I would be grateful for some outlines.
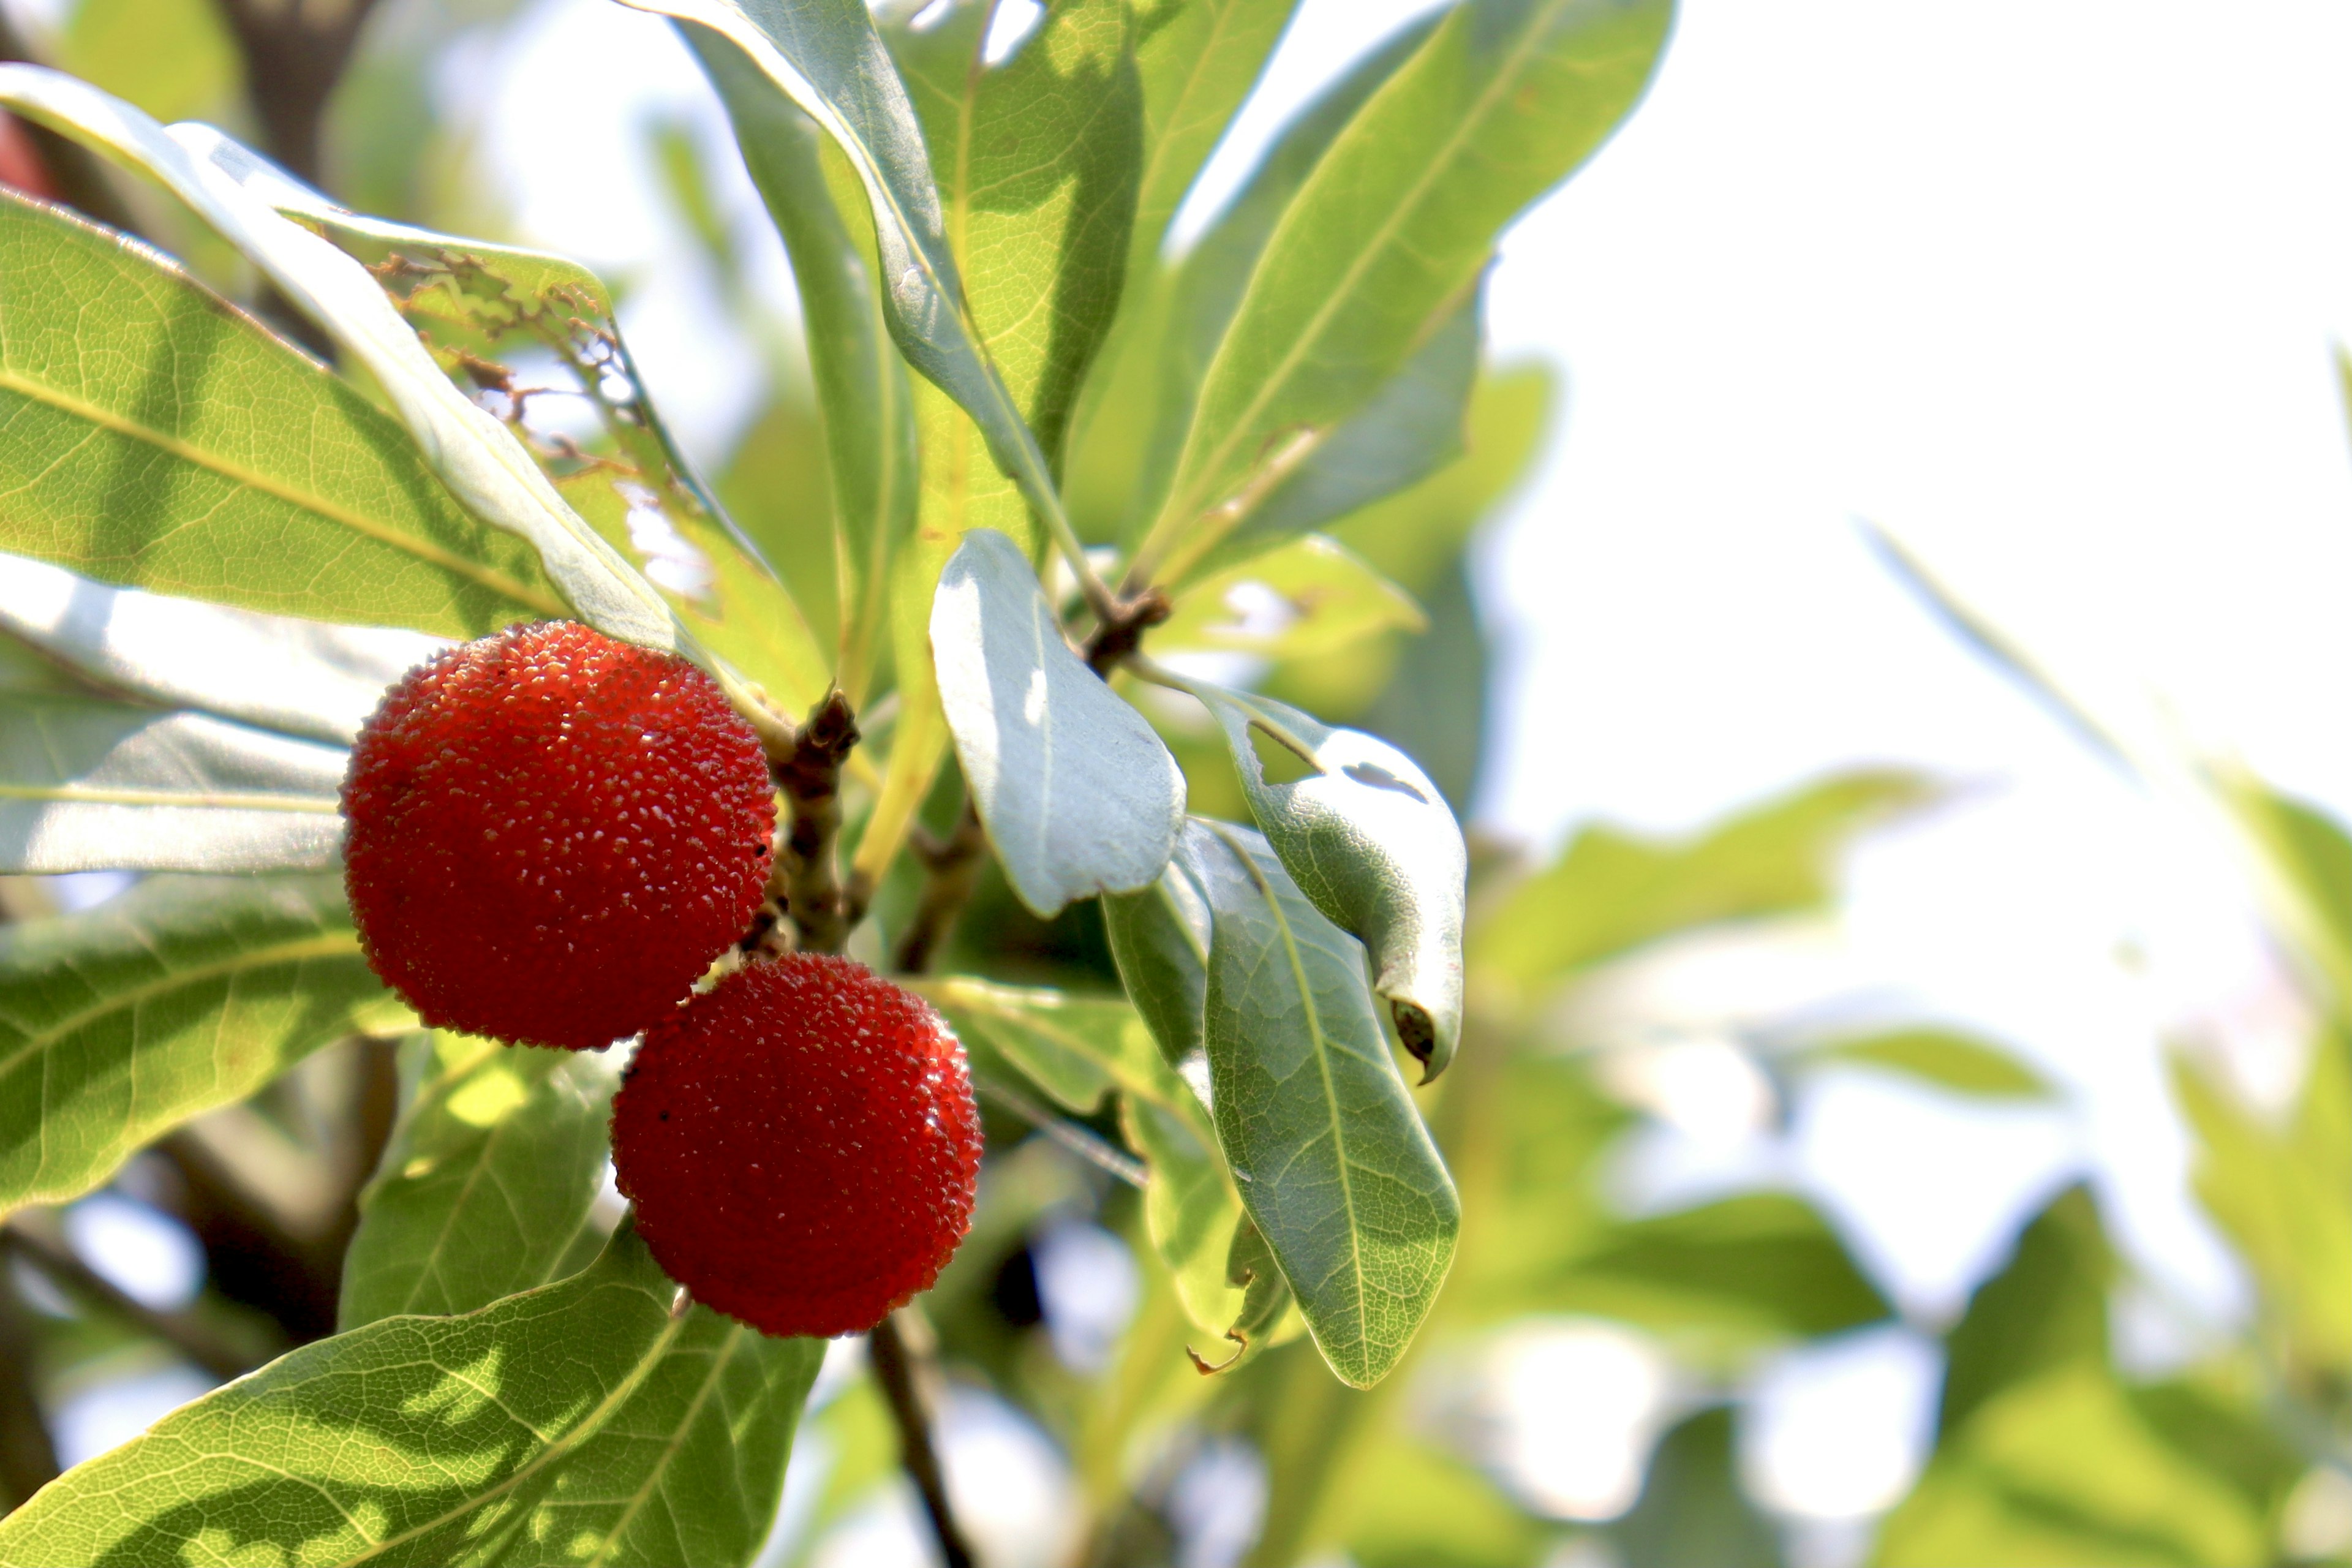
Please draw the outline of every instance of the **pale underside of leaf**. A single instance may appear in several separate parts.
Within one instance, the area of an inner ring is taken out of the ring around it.
[[[1075,899],[1147,887],[1166,864],[1183,815],[1182,773],[1141,714],[1117,696],[1069,649],[1024,554],[1002,533],[982,529],[968,534],[941,575],[929,626],[940,696],[973,802],[1016,894],[1040,917],[1049,917]]]

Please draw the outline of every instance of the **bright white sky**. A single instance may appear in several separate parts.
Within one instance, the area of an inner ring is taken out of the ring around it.
[[[1551,360],[1568,385],[1559,441],[1491,543],[1481,579],[1508,641],[1485,817],[1540,844],[1594,815],[1677,831],[1832,767],[1892,761],[1933,769],[1969,786],[1959,805],[1862,854],[1826,991],[1886,995],[1985,1026],[2029,1049],[2071,1092],[2063,1111],[1966,1113],[1885,1083],[1842,1082],[1808,1100],[1781,1173],[1820,1194],[1912,1301],[1948,1310],[1994,1259],[2017,1213],[2070,1170],[2093,1169],[2126,1242],[2194,1314],[2230,1310],[2232,1275],[2185,1194],[2186,1147],[2163,1089],[2158,1039],[2189,1020],[2232,1031],[2252,1061],[2293,1030],[2221,855],[2119,780],[1923,616],[1860,544],[1854,519],[1887,524],[2070,679],[2352,813],[2345,594],[2352,580],[2352,471],[2328,353],[2352,323],[2352,8],[2321,0],[2247,0],[2225,8],[2100,0],[1688,0],[1661,79],[1626,132],[1509,236],[1489,296],[1496,352]],[[486,143],[538,241],[639,276],[632,342],[688,438],[717,445],[742,416],[751,370],[659,216],[630,128],[646,112],[687,113],[717,134],[696,73],[657,23],[594,0],[547,0],[499,61],[468,61],[466,100],[496,71]],[[1208,184],[1229,191],[1270,129],[1362,47],[1423,5],[1406,0],[1310,0]],[[1753,1148],[1681,1152],[1685,1182],[1739,1168]],[[609,115],[583,121],[584,79],[617,94]]]

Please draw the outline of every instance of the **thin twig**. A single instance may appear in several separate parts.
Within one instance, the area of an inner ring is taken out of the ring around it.
[[[251,1370],[254,1362],[207,1326],[185,1312],[163,1312],[138,1300],[92,1268],[59,1239],[47,1235],[19,1218],[0,1231],[0,1238],[63,1289],[93,1300],[107,1312],[173,1347],[192,1363],[226,1382]]]
[[[835,847],[842,821],[839,796],[841,767],[860,737],[848,700],[836,688],[819,702],[798,731],[789,755],[771,760],[772,771],[791,811],[784,852],[777,868],[782,901],[804,951],[839,953],[857,916],[837,874]]]
[[[1166,621],[1172,612],[1172,601],[1163,589],[1150,586],[1135,595],[1119,603],[1110,616],[1101,619],[1085,647],[1085,660],[1097,676],[1107,679],[1112,670],[1138,653],[1143,632]]]
[[[986,839],[977,811],[968,796],[952,834],[942,842],[918,836],[912,842],[913,851],[925,865],[927,873],[915,912],[901,937],[895,956],[895,967],[901,973],[924,973],[949,936],[976,885]]]
[[[900,1436],[902,1464],[920,1494],[947,1568],[971,1568],[974,1559],[954,1516],[946,1489],[944,1474],[930,1437],[930,1424],[917,1381],[915,1361],[893,1313],[875,1327],[868,1335],[869,1360]]]
[[[996,1101],[1050,1140],[1118,1180],[1140,1190],[1149,1175],[1145,1164],[1086,1128],[1056,1115],[1026,1094],[1002,1080],[973,1074],[976,1091]]]

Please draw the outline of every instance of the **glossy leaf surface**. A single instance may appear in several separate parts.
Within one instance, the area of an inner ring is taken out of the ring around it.
[[[414,1087],[373,1179],[361,1198],[361,1222],[344,1258],[338,1322],[343,1331],[401,1312],[441,1316],[467,1312],[572,1273],[592,1261],[605,1237],[593,1220],[607,1154],[606,1125],[620,1066],[608,1054],[514,1047],[472,1037],[436,1033],[404,1044],[401,1069]]]
[[[1184,785],[1181,771],[1143,717],[1112,692],[1068,647],[1024,552],[1006,536],[985,529],[969,534],[942,574],[931,617],[931,640],[942,701],[974,805],[1017,894],[1040,917],[1050,916],[1075,899],[1147,887],[1166,865],[1183,813]]]
[[[315,619],[403,626],[448,637],[478,636],[508,622],[562,613],[564,605],[529,545],[470,517],[454,500],[394,420],[153,251],[12,195],[0,194],[0,479],[12,498],[0,524],[0,546],[110,583]]]
[[[0,694],[0,870],[60,873],[86,869],[238,871],[318,868],[333,863],[342,834],[336,796],[349,756],[344,749],[190,712],[167,712],[108,700],[62,695]]]
[[[742,1563],[758,1548],[773,1514],[795,1420],[824,1350],[821,1342],[768,1339],[699,1307],[674,1315],[676,1289],[625,1224],[593,1267],[573,1278],[457,1318],[395,1317],[310,1345],[172,1414],[142,1436],[70,1472],[0,1524],[0,1563],[142,1564],[199,1557],[312,1563]]]
[[[96,910],[0,928],[0,1214],[30,1203],[64,1201],[100,1185],[136,1151],[195,1115],[246,1097],[311,1051],[354,1031],[383,1032],[405,1026],[408,1016],[366,968],[337,879],[323,878],[151,879]]]
[[[1221,825],[1191,825],[1213,924],[1203,1020],[1217,1132],[1245,1206],[1276,1258],[1324,1357],[1345,1383],[1368,1388],[1396,1364],[1433,1302],[1452,1258],[1461,1215],[1454,1186],[1395,1068],[1365,987],[1361,949],[1316,910],[1258,835]]]
[[[1333,728],[1271,699],[1189,681],[1184,688],[1209,707],[1223,731],[1254,814],[1290,876],[1324,915],[1365,943],[1375,965],[1374,989],[1390,1003],[1401,1037],[1431,1079],[1446,1068],[1459,1042],[1465,983],[1462,951],[1468,859],[1461,831],[1439,791],[1412,761],[1389,743],[1358,731]],[[1252,737],[1262,734],[1315,771],[1291,783],[1271,783]]]

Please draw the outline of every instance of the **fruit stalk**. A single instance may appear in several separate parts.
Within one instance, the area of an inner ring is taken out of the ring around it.
[[[777,893],[795,928],[802,951],[838,954],[860,912],[845,891],[836,868],[835,848],[842,823],[839,793],[843,763],[860,738],[850,702],[837,688],[819,701],[797,732],[790,753],[772,759],[772,771],[790,810],[785,852],[776,864]]]

